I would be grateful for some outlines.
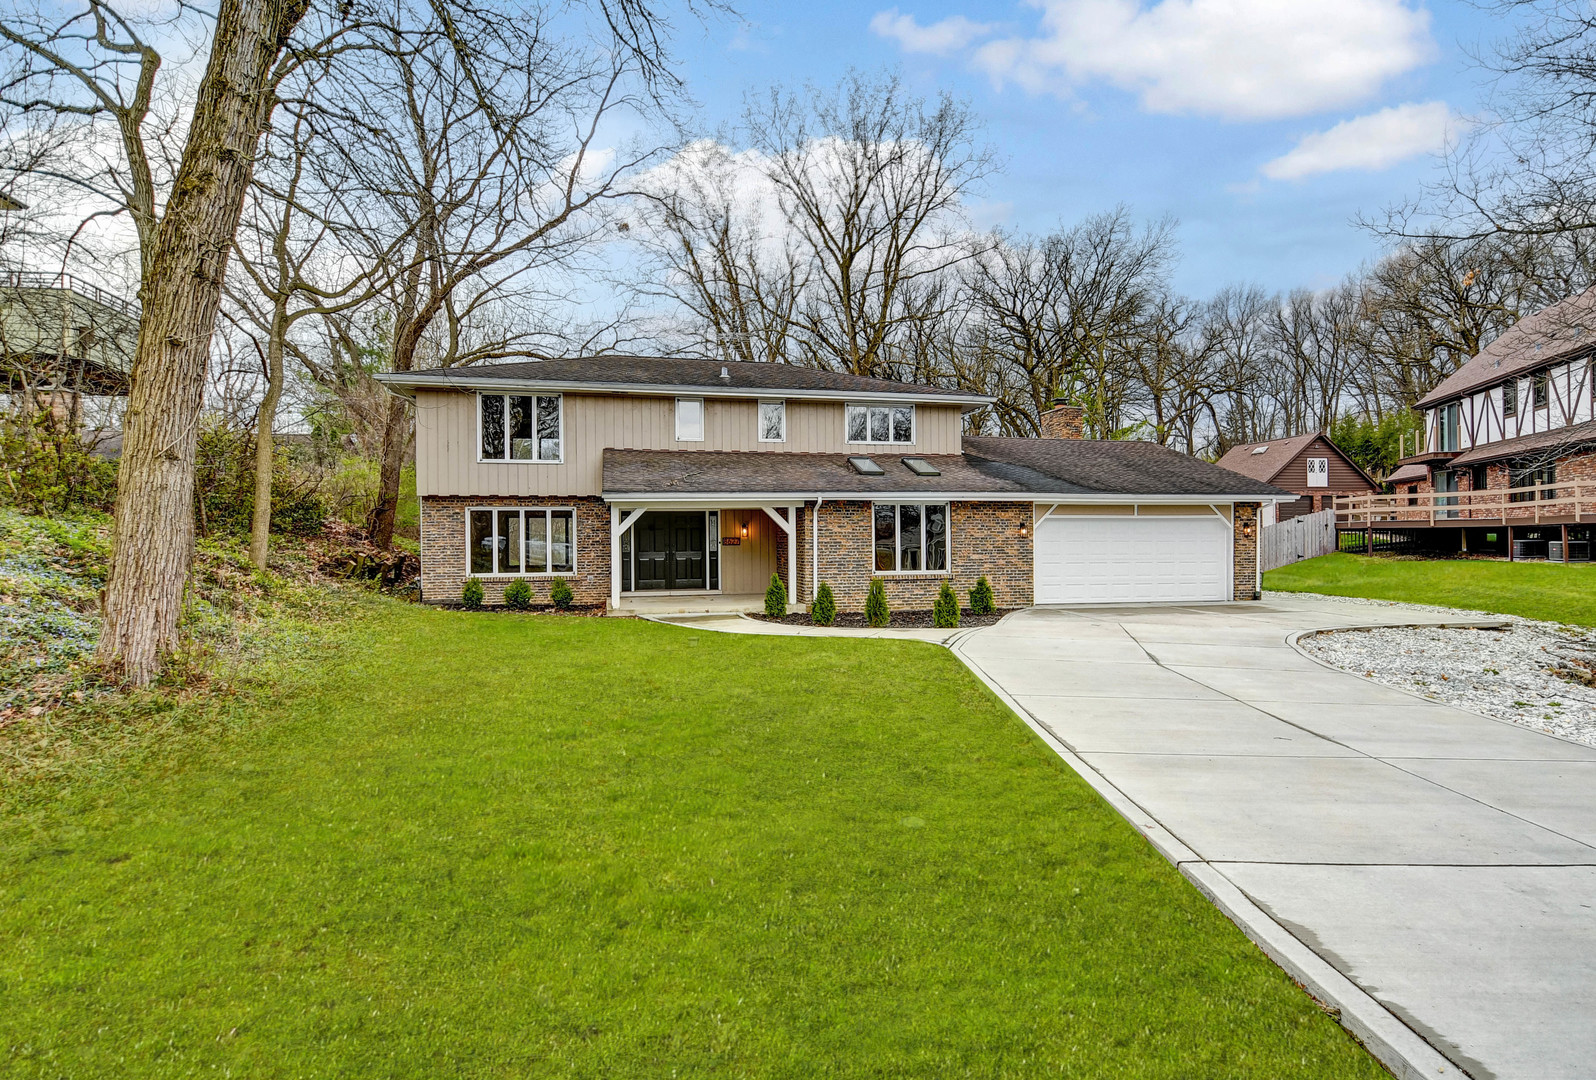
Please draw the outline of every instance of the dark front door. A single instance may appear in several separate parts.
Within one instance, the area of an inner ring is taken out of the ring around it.
[[[706,515],[700,512],[649,512],[644,514],[633,528],[635,563],[634,588],[638,590],[706,589]]]

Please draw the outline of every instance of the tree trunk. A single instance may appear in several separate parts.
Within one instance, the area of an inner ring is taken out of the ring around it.
[[[177,620],[193,553],[195,454],[212,335],[228,253],[238,223],[259,140],[274,100],[268,88],[272,66],[306,9],[308,0],[221,0],[208,64],[198,92],[183,155],[140,291],[142,317],[127,409],[115,515],[115,537],[97,657],[109,674],[138,686],[149,682],[177,643]]]
[[[409,441],[407,404],[395,395],[388,402],[382,442],[378,500],[372,512],[369,532],[373,543],[381,550],[390,550],[393,536],[404,460]]]
[[[280,301],[275,307],[267,348],[267,389],[260,407],[257,424],[254,497],[251,528],[250,557],[253,564],[261,571],[267,570],[272,500],[272,484],[274,469],[274,446],[273,431],[275,415],[284,385],[283,337],[286,332],[286,301]]]

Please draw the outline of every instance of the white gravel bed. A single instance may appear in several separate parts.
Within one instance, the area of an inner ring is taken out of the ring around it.
[[[1596,665],[1596,633],[1586,629],[1501,615],[1506,629],[1396,628],[1335,631],[1304,638],[1300,644],[1312,655],[1335,666],[1432,699],[1596,747],[1596,688],[1554,675],[1551,668],[1581,661]],[[1457,615],[1461,618],[1498,618],[1483,613],[1370,600],[1350,600],[1383,607]],[[1300,594],[1273,594],[1281,598],[1305,598]],[[1352,598],[1325,597],[1340,604]]]

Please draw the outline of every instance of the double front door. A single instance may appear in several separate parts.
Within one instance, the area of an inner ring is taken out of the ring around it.
[[[632,587],[638,590],[702,589],[711,587],[707,573],[707,513],[698,512],[649,512],[644,514],[632,529],[634,578]]]

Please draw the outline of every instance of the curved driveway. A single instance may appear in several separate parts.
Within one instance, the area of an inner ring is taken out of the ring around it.
[[[1306,986],[1342,1009],[1343,1022],[1400,1075],[1552,1079],[1596,1076],[1596,750],[1432,702],[1321,666],[1290,647],[1289,638],[1307,628],[1447,621],[1397,608],[1304,599],[1201,607],[1030,609],[955,641],[953,649],[1201,888]]]

